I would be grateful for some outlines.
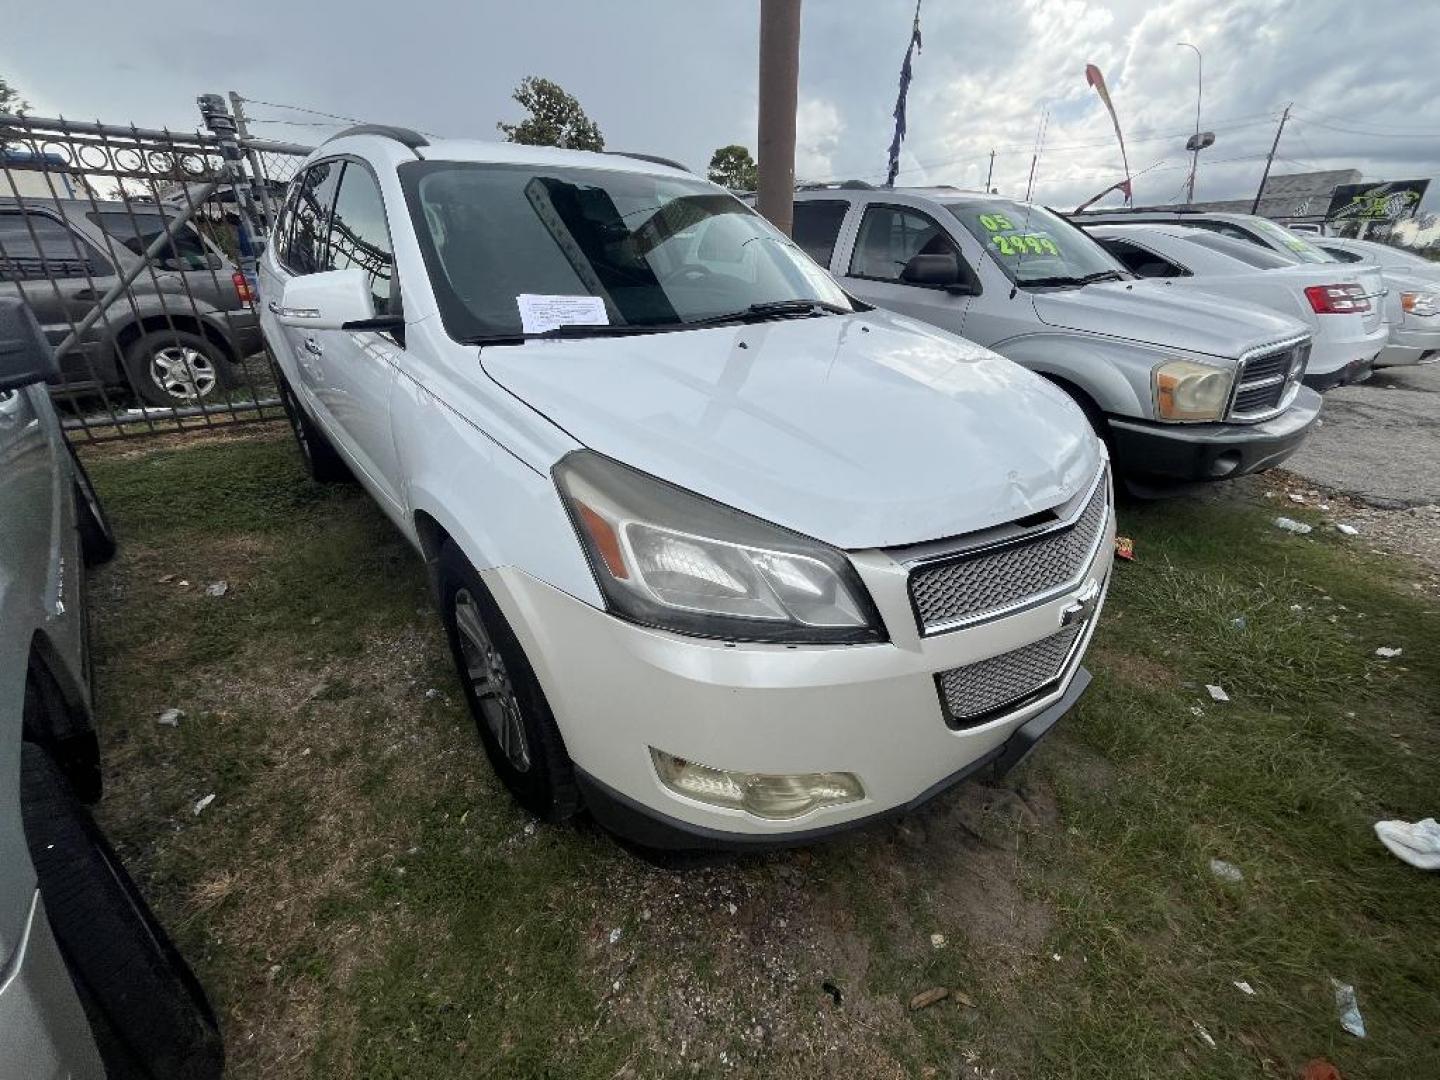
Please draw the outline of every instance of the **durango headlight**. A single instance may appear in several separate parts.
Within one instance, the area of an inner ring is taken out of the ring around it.
[[[554,467],[554,476],[609,609],[633,621],[693,635],[736,640],[817,643],[875,642],[884,639],[879,616],[852,565],[842,552],[665,482],[588,450],[570,453]]]
[[[1234,371],[1197,362],[1177,359],[1160,364],[1152,371],[1152,386],[1157,414],[1160,419],[1191,422],[1219,420],[1222,416],[1230,397]]]

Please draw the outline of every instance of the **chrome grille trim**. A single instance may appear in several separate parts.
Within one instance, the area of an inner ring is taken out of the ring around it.
[[[1070,512],[1064,519],[989,543],[958,540],[959,548],[909,562],[908,592],[921,636],[941,634],[1007,616],[1043,604],[1077,585],[1088,571],[1106,537],[1111,505],[1108,467],[1103,467],[1081,497],[1069,500]]]
[[[1071,669],[1088,636],[1093,620],[1064,627],[1047,637],[1001,654],[937,674],[935,680],[947,726],[956,729],[975,727],[1019,708],[1056,688]]]
[[[1260,422],[1278,416],[1290,406],[1298,392],[1310,352],[1311,339],[1307,336],[1268,345],[1246,352],[1241,357],[1226,414],[1231,421],[1250,423]]]

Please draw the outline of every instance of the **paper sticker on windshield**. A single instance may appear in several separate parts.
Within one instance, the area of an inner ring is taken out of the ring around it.
[[[541,333],[566,325],[608,325],[608,317],[603,299],[595,296],[521,294],[516,297],[523,333]]]
[[[1021,233],[994,233],[989,238],[992,246],[998,250],[999,254],[1009,256],[1021,256],[1029,254],[1059,256],[1059,248],[1047,232],[1033,232]]]

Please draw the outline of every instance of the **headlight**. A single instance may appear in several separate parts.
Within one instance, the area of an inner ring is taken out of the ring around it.
[[[1186,360],[1174,360],[1158,365],[1152,373],[1152,384],[1157,414],[1161,419],[1181,421],[1211,421],[1221,419],[1230,396],[1234,371]]]
[[[1401,297],[1402,308],[1405,313],[1420,316],[1432,316],[1440,314],[1440,295],[1429,292],[1402,292]]]
[[[884,639],[878,614],[849,560],[840,551],[672,485],[590,451],[576,451],[555,465],[554,476],[609,609],[633,621],[692,635],[738,640],[817,643],[870,642]]]

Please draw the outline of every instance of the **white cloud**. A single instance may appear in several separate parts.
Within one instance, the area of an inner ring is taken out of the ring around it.
[[[834,102],[820,98],[804,98],[797,104],[795,174],[798,180],[820,180],[835,178],[833,157],[841,148],[846,126],[839,108]]]

